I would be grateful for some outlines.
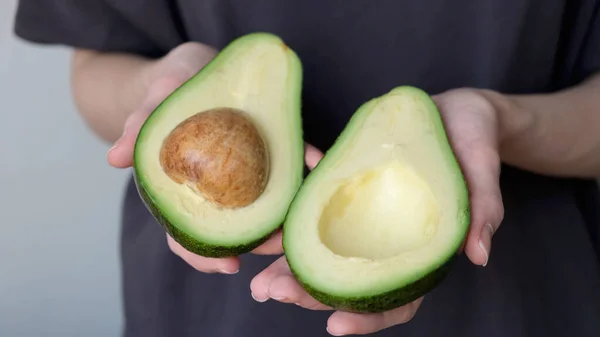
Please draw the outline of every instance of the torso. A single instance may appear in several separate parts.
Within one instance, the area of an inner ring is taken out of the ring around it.
[[[220,0],[159,2],[155,0],[138,1],[135,6],[128,2],[110,0],[115,8],[136,22],[154,44],[148,47],[162,53],[187,40],[200,41],[221,48],[235,37],[254,31],[268,31],[279,35],[298,53],[304,65],[303,112],[306,140],[325,150],[330,146],[356,108],[364,101],[403,84],[415,85],[433,94],[456,87],[473,86],[515,93],[546,92],[570,85],[580,77],[581,66],[576,63],[596,1],[582,1],[578,13],[573,13],[565,0],[494,1],[397,1],[318,1],[268,1]],[[596,253],[600,223],[597,189],[593,183],[545,178],[507,168],[503,175],[502,185],[507,218],[495,238],[490,262],[486,268],[476,267],[463,258],[447,282],[430,294],[412,323],[386,330],[376,336],[598,336],[600,311],[600,270]],[[126,310],[129,336],[166,336],[328,336],[324,329],[328,312],[314,312],[277,302],[256,303],[250,298],[249,283],[252,277],[275,258],[244,255],[240,273],[235,276],[202,274],[191,269],[168,250],[162,230],[150,217],[130,184],[125,204],[123,246]],[[564,17],[577,18],[577,28],[563,32]],[[571,47],[567,53],[556,52],[564,45]],[[181,24],[166,26],[175,17]]]

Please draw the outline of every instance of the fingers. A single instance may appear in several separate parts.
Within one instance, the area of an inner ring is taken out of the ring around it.
[[[493,235],[500,225],[504,214],[501,192],[499,186],[500,162],[498,153],[490,146],[478,141],[478,143],[472,143],[467,150],[463,152],[462,157],[465,164],[464,172],[470,192],[471,214],[471,225],[464,248],[466,254],[474,264],[485,266],[490,256]]]
[[[283,231],[279,230],[274,234],[264,243],[260,246],[254,249],[252,253],[259,255],[275,255],[283,253],[282,240],[282,232]]]
[[[503,207],[501,195],[498,186],[498,178],[490,166],[489,171],[472,169],[473,172],[469,173],[469,182],[471,193],[470,199],[472,212],[471,225],[464,248],[466,254],[473,263],[479,265],[486,266],[489,260],[492,246],[492,236],[499,227],[503,217]]]
[[[327,330],[330,334],[335,336],[350,335],[362,335],[374,333],[392,326],[405,323],[411,320],[414,316],[422,302],[423,298],[420,298],[404,306],[381,313],[365,314],[361,314],[338,311],[331,315],[328,321]]]
[[[273,299],[285,303],[294,303],[305,308],[313,310],[330,310],[332,309],[320,303],[313,298],[300,286],[292,275],[286,262],[285,257],[281,257],[260,273],[251,281],[250,287],[253,298],[259,302],[263,302],[269,299]]]
[[[323,156],[323,153],[318,149],[310,144],[306,143],[305,144],[305,162],[307,166],[310,170],[314,169]]]
[[[290,272],[284,257],[280,257],[268,267],[252,279],[250,286],[252,296],[256,301],[260,302],[264,302],[270,298],[269,292],[269,288],[271,283],[274,279],[283,275],[290,275]]]
[[[286,303],[293,303],[307,309],[314,310],[332,310],[332,308],[320,303],[307,293],[294,278],[284,257],[282,256],[254,278],[250,285],[252,297],[259,302],[264,302],[271,299]],[[327,329],[330,334],[337,336],[352,334],[369,334],[399,324],[408,322],[416,313],[423,299],[420,298],[400,308],[381,313],[367,314],[360,314],[337,311],[329,318]]]
[[[239,259],[236,257],[215,259],[217,258],[208,258],[196,255],[188,251],[175,241],[171,236],[167,235],[167,239],[168,245],[172,252],[174,253],[195,269],[201,272],[208,273],[215,273],[234,274],[238,272],[240,264]]]
[[[319,302],[307,293],[300,285],[291,274],[285,274],[277,277],[271,281],[268,292],[270,297],[278,301],[288,303],[293,303],[308,310],[332,310],[332,308]]]
[[[171,93],[184,82],[176,77],[166,77],[157,81],[150,87],[146,98],[139,108],[132,113],[127,119],[124,128],[123,135],[116,141],[114,145],[109,151],[107,155],[107,160],[110,165],[117,168],[126,168],[133,165],[133,155],[136,139],[143,124],[153,110]]]

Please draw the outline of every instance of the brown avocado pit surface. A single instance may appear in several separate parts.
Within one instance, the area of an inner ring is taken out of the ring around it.
[[[223,208],[238,208],[248,206],[260,197],[267,183],[269,174],[269,161],[267,147],[259,131],[245,112],[234,108],[220,107],[195,114],[178,124],[165,139],[160,150],[160,163],[165,173],[175,182],[187,185],[207,200]]]

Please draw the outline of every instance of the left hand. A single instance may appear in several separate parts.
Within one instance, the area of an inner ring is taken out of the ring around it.
[[[176,89],[205,66],[217,55],[218,51],[210,46],[195,42],[186,42],[176,47],[163,57],[154,61],[145,70],[145,76],[151,79],[145,100],[128,116],[124,128],[124,132],[107,155],[107,160],[111,166],[119,168],[128,168],[134,164],[134,149],[137,136],[144,122],[156,107],[161,102]],[[166,233],[165,241],[171,251],[193,268],[202,273],[211,273],[234,274],[240,270],[240,260],[237,256],[218,258],[211,258],[198,255],[187,250]],[[281,253],[281,230],[273,235],[265,242],[254,250],[253,253],[267,255]]]
[[[473,89],[454,89],[433,97],[440,110],[450,142],[463,171],[469,190],[471,209],[471,224],[462,249],[473,264],[486,266],[490,255],[492,237],[499,227],[504,215],[504,211],[499,183],[500,163],[498,148],[499,124],[496,110],[480,91]],[[311,297],[294,279],[283,256],[255,277],[251,283],[252,296],[259,301],[265,301],[270,298],[284,303],[294,303],[305,308],[315,310],[332,310]],[[369,334],[396,325],[408,322],[415,314],[424,298],[419,299],[404,306],[383,313],[361,314],[337,311],[332,314],[327,323],[327,329],[330,334],[337,336],[351,334]],[[307,145],[306,158],[307,165],[310,169],[314,168],[323,155],[320,151],[313,147]]]

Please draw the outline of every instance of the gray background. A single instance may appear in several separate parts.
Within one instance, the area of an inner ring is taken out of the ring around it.
[[[2,119],[0,123],[0,212],[2,219],[0,226],[0,337],[71,337],[118,336],[122,324],[119,281],[118,248],[118,221],[120,201],[127,172],[114,169],[106,164],[105,155],[110,146],[96,139],[77,115],[70,97],[68,72],[69,50],[65,48],[33,46],[15,39],[11,33],[16,0],[1,0],[0,6],[0,108]]]

